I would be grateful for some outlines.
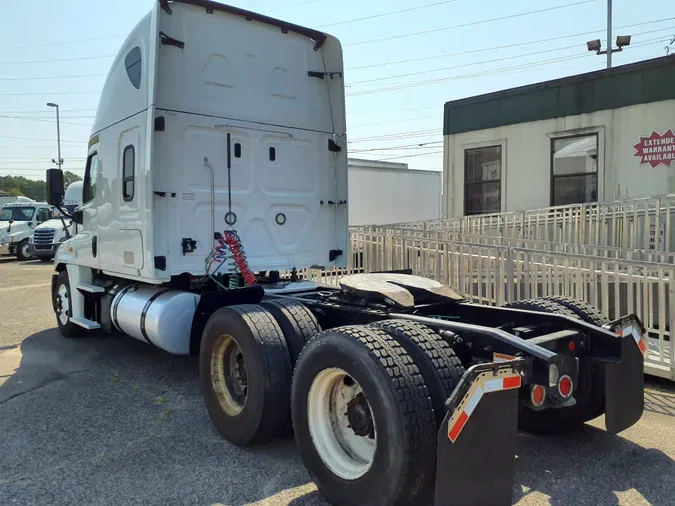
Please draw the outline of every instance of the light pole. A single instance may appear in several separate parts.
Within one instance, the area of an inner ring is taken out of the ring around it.
[[[608,0],[607,5],[607,69],[611,68],[612,64],[612,0]]]
[[[612,53],[621,52],[623,48],[630,45],[631,39],[631,35],[623,36],[617,36],[616,41],[616,48],[612,48],[612,0],[608,0],[607,5],[607,50],[601,50],[601,43],[600,39],[591,40],[587,42],[587,50],[596,52],[599,55],[607,55],[607,67],[608,69],[612,67]]]
[[[57,141],[58,157],[55,162],[61,170],[63,161],[61,157],[61,152],[60,129],[60,125],[59,108],[58,104],[52,103],[47,103],[47,107],[52,107],[56,109],[57,131]]]

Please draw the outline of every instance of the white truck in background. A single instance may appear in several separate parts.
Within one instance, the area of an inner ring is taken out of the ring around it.
[[[34,200],[24,196],[15,196],[3,191],[0,191],[0,208],[6,204],[13,203],[26,203],[35,202]]]
[[[349,157],[348,162],[349,173],[348,182],[348,209],[350,226],[382,225],[418,221],[440,219],[442,202],[442,172],[430,170],[417,170],[409,169],[407,164],[355,158]]]
[[[644,408],[643,358],[638,344],[645,329],[633,314],[600,327],[574,317],[563,306],[540,302],[509,309],[472,304],[457,292],[434,281],[402,273],[359,274],[342,278],[338,288],[300,279],[306,268],[345,268],[348,259],[347,146],[342,50],[340,42],[329,34],[209,0],[156,0],[154,8],[139,22],[123,44],[105,82],[89,140],[81,206],[71,216],[79,231],[56,250],[51,295],[58,328],[63,337],[74,338],[90,330],[118,331],[175,355],[198,354],[200,382],[208,414],[218,432],[232,444],[262,443],[293,430],[301,459],[320,491],[335,505],[405,506],[427,498],[435,504],[511,504],[515,466],[516,426],[522,421],[530,431],[565,429],[605,413],[607,431],[615,434],[638,421]],[[49,169],[46,176],[49,202],[63,210],[65,195],[62,170]],[[496,363],[492,351],[514,358]],[[591,377],[589,360],[597,361]]]
[[[29,254],[44,262],[52,261],[59,246],[68,238],[76,233],[76,229],[77,225],[73,223],[69,216],[82,204],[82,196],[83,182],[79,181],[70,184],[67,188],[65,194],[63,208],[68,214],[64,215],[56,208],[53,212],[53,218],[38,225],[29,241]]]
[[[17,202],[4,205],[0,211],[0,255],[16,256],[20,260],[28,260],[32,258],[29,242],[36,227],[40,224],[49,220],[53,217],[53,208],[49,203],[29,201],[31,202]]]

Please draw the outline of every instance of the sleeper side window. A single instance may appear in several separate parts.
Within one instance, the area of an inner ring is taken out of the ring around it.
[[[123,176],[122,181],[123,189],[123,197],[124,201],[132,201],[134,196],[135,174],[135,150],[133,144],[125,147],[123,155]]]
[[[129,79],[135,88],[139,89],[141,84],[142,64],[141,47],[136,46],[128,53],[125,59],[125,65]]]
[[[98,174],[98,153],[94,153],[89,156],[86,168],[83,189],[83,204],[91,202],[94,198],[96,194],[96,185]]]

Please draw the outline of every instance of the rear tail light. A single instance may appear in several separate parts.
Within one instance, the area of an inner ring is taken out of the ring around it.
[[[571,379],[568,375],[563,375],[558,382],[558,391],[561,397],[565,398],[565,399],[569,398],[572,394],[573,390],[573,383]]]
[[[544,386],[540,385],[533,385],[531,391],[531,400],[532,404],[536,407],[540,407],[544,404],[545,396],[545,390]]]

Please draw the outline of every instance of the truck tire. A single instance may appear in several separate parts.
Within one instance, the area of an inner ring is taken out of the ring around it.
[[[607,317],[594,307],[586,302],[563,296],[550,296],[543,299],[554,302],[568,309],[577,315],[585,322],[601,327],[610,321]]]
[[[321,328],[316,318],[306,306],[299,302],[291,300],[279,300],[264,301],[260,305],[270,312],[278,324],[287,343],[292,367],[294,366],[300,353],[306,342],[321,332]]]
[[[558,314],[568,316],[577,319],[581,319],[579,316],[569,309],[555,302],[544,299],[526,299],[524,300],[516,301],[505,304],[502,307],[508,308],[542,312]]]
[[[203,332],[200,350],[200,381],[207,410],[212,421],[220,435],[230,442],[239,445],[261,442],[274,438],[289,424],[289,406],[291,375],[290,359],[287,346],[280,329],[271,314],[259,305],[240,305],[222,308],[214,312],[207,322]]]
[[[534,434],[558,434],[573,430],[604,413],[604,371],[598,365],[582,359],[579,364],[579,375],[577,389],[575,393],[576,404],[567,408],[554,409],[550,408],[539,411],[535,411],[522,406],[519,411],[518,423],[519,429]],[[566,307],[557,301],[546,299],[536,299],[513,302],[503,306],[518,309],[533,310],[567,315],[583,320],[582,316],[571,308],[569,301]]]
[[[291,403],[293,426],[300,456],[308,472],[319,489],[332,503],[338,505],[391,506],[406,505],[427,492],[434,478],[436,438],[436,426],[430,398],[422,376],[410,355],[384,331],[364,326],[346,326],[324,331],[306,345],[297,362],[293,379]]]
[[[16,253],[18,260],[23,261],[29,260],[33,258],[29,250],[30,246],[27,238],[23,240],[17,246]]]
[[[371,324],[370,327],[380,328],[397,341],[408,353],[412,357],[422,376],[429,391],[434,411],[437,426],[441,425],[446,413],[445,403],[464,374],[465,370],[455,352],[441,337],[428,327],[414,322],[402,320],[386,320]]]
[[[54,311],[56,316],[57,324],[60,334],[66,337],[70,338],[82,336],[85,332],[83,328],[70,322],[70,316],[72,315],[71,302],[71,291],[68,274],[66,270],[62,270],[58,275],[52,296],[52,302]]]

